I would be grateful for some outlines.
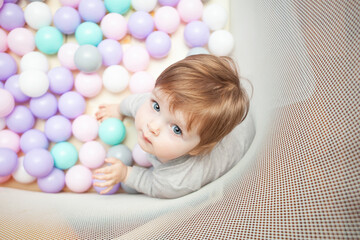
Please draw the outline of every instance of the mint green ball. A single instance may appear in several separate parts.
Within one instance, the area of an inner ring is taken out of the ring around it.
[[[37,48],[42,52],[46,54],[51,55],[57,53],[60,48],[62,45],[64,40],[62,34],[57,28],[49,26],[46,26],[41,28],[36,32],[35,39],[35,43]]]
[[[121,143],[124,139],[126,135],[126,130],[124,125],[122,121],[116,118],[108,118],[101,123],[99,127],[99,136],[101,140],[105,143],[109,145],[117,145]]]
[[[105,7],[109,12],[114,13],[118,13],[123,15],[129,11],[131,4],[131,0],[120,0],[122,1],[116,0],[104,0]]]
[[[101,29],[98,24],[91,22],[82,22],[76,29],[75,33],[75,37],[79,45],[83,45],[88,44],[96,46],[101,42],[103,38],[103,34]]]
[[[74,145],[68,142],[60,142],[56,144],[55,144],[51,150],[51,154],[52,154],[54,160],[54,164],[56,168],[64,170],[69,168],[75,165],[78,159],[78,153]]]

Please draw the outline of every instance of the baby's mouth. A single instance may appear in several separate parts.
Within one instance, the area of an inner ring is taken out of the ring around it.
[[[143,132],[142,136],[145,141],[151,144],[151,142],[144,134]]]

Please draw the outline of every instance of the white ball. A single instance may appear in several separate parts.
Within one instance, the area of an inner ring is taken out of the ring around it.
[[[47,72],[49,69],[49,63],[47,57],[43,54],[39,52],[34,51],[26,54],[21,58],[20,63],[20,68],[21,72],[23,72],[29,70],[38,70],[43,72]]]
[[[129,73],[123,66],[117,65],[111,65],[104,70],[103,75],[103,83],[105,88],[109,91],[113,93],[118,93],[124,90],[125,90],[128,85],[130,76],[129,77]]]
[[[234,48],[234,38],[232,34],[229,31],[225,30],[217,30],[210,34],[209,42],[208,43],[208,47],[211,53],[217,56],[229,56],[233,50]]]
[[[51,24],[52,20],[52,14],[49,6],[45,3],[36,1],[31,3],[27,5],[24,11],[24,17],[26,22],[31,28],[36,29],[40,29],[41,27],[48,26]]]
[[[27,184],[34,182],[36,179],[36,177],[34,177],[28,174],[23,165],[23,161],[24,157],[19,157],[18,160],[18,164],[16,170],[12,173],[12,177],[16,180],[15,181],[20,183]]]
[[[47,74],[46,75],[43,71],[37,70],[28,70],[23,72],[22,72],[19,77],[19,85],[22,92],[26,95],[30,97],[39,97],[46,93],[49,87],[49,82]]]
[[[156,7],[157,1],[158,0],[145,0],[147,1],[141,0],[132,0],[131,3],[132,7],[137,11],[141,11],[150,12]]]
[[[222,6],[218,4],[214,3],[209,5],[208,5],[204,8],[203,12],[202,19],[208,26],[212,31],[219,30],[224,28],[226,24],[228,19],[228,15],[226,9]]]

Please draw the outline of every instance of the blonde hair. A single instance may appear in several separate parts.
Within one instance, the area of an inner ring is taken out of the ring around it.
[[[208,153],[222,138],[232,131],[233,128],[244,120],[247,115],[249,107],[249,98],[245,90],[241,85],[236,66],[233,60],[228,57],[218,57],[206,54],[187,56],[186,58],[173,64],[167,68],[161,73],[156,82],[155,87],[168,95],[169,101],[170,111],[182,111],[187,119],[187,130],[191,130],[195,125],[200,138],[200,143],[189,154],[196,155]]]

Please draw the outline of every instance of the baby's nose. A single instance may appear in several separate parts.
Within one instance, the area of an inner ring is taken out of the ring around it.
[[[150,122],[147,125],[150,132],[156,136],[158,136],[160,133],[160,125],[159,121],[154,120]]]

